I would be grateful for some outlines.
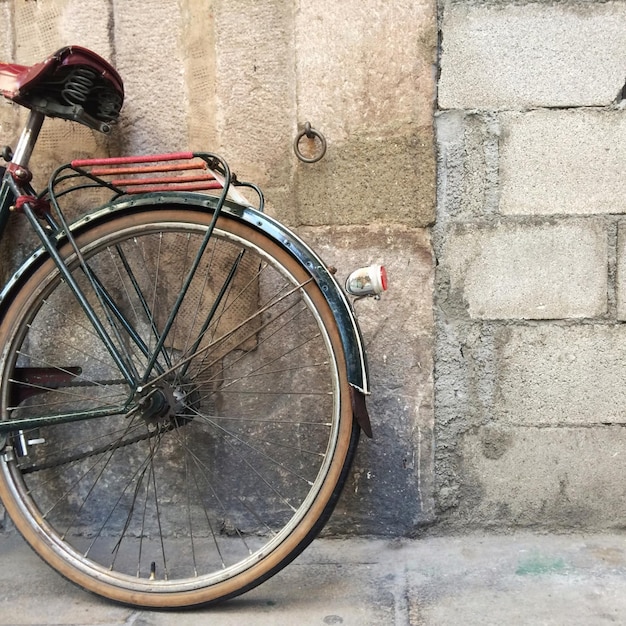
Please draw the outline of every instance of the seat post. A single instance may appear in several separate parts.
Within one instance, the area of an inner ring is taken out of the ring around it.
[[[45,116],[43,113],[34,110],[30,110],[27,122],[22,132],[16,148],[11,159],[12,163],[27,168],[33,150],[38,138]]]

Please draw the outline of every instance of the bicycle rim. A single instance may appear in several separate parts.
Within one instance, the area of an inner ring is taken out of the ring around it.
[[[164,607],[189,606],[225,600],[257,585],[293,559],[318,533],[336,502],[356,445],[358,430],[352,420],[344,357],[335,320],[321,292],[305,268],[268,237],[233,219],[222,216],[203,250],[211,215],[187,210],[161,209],[115,218],[82,234],[77,240],[86,264],[79,263],[67,245],[68,263],[119,356],[115,360],[50,260],[44,263],[25,284],[5,315],[2,326],[2,419],[70,417],[75,421],[12,432],[0,464],[0,495],[15,524],[36,551],[59,572],[90,591],[130,605]]]

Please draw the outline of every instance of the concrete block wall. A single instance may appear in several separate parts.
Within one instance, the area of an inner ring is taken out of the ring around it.
[[[621,479],[626,451],[626,333],[623,325],[626,301],[625,193],[626,189],[626,112],[622,98],[626,74],[626,1],[443,1],[439,4],[441,44],[436,123],[438,151],[438,206],[433,238],[438,264],[435,293],[436,329],[436,511],[439,528],[482,528],[602,529],[623,527],[626,521],[626,489]]]

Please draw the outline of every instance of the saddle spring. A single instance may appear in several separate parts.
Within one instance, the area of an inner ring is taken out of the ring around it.
[[[62,94],[63,99],[70,105],[81,105],[85,103],[95,83],[97,76],[95,72],[89,68],[84,67],[80,67],[73,70],[66,79]]]

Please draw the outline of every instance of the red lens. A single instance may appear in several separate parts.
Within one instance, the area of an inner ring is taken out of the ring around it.
[[[386,291],[388,287],[388,279],[386,270],[385,266],[380,265],[380,275],[382,287],[383,291]]]

